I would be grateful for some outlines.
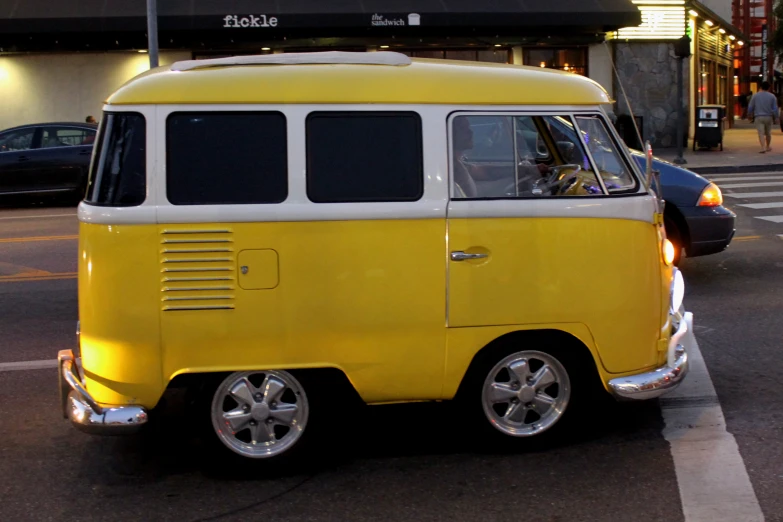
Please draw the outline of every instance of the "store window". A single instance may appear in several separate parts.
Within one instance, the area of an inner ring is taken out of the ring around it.
[[[699,87],[698,97],[700,105],[708,104],[710,99],[710,88],[709,90],[710,82],[710,62],[701,58],[700,62]]]
[[[556,69],[576,73],[582,75],[587,75],[587,48],[553,48],[529,48],[525,50],[524,63],[531,66],[538,66],[544,68]]]
[[[728,74],[728,68],[725,66],[719,65],[717,69],[718,69],[718,86],[717,84],[718,92],[717,103],[728,107],[728,95],[729,91]]]
[[[512,56],[509,48],[501,47],[489,49],[399,49],[388,49],[395,52],[399,52],[408,56],[418,58],[427,58],[457,60],[480,62],[499,63],[512,63]]]

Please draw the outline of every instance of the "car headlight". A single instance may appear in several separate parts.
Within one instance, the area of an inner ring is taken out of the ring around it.
[[[674,268],[670,290],[670,312],[675,313],[679,310],[683,303],[685,289],[684,280],[680,271],[676,268]]]
[[[704,189],[701,194],[697,204],[699,206],[705,206],[709,207],[722,205],[723,201],[723,197],[720,189],[715,183],[709,183]]]

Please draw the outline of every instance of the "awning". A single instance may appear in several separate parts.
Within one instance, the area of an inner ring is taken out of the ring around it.
[[[343,31],[354,32],[361,31],[365,34],[397,32],[404,34],[426,34],[431,31],[492,28],[520,32],[564,31],[605,32],[641,24],[640,11],[628,0],[232,0],[162,0],[158,2],[159,31],[219,31],[232,34],[257,33],[257,38],[265,38],[264,34],[274,35],[305,31],[315,36],[341,36]],[[0,33],[12,34],[101,33],[120,31],[146,31],[146,2],[141,0],[7,0],[0,4]]]

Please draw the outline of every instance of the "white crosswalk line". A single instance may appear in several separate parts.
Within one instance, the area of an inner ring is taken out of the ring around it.
[[[699,348],[688,352],[689,374],[679,388],[661,398],[661,410],[665,425],[663,436],[669,442],[677,479],[685,522],[741,521],[746,522],[764,522],[764,517],[734,436],[726,428],[725,418],[707,368]]]
[[[741,193],[743,192],[735,193],[724,193],[723,195],[727,197],[736,198],[755,198],[778,197],[783,197],[783,191],[776,191],[774,192],[753,192]]]
[[[783,202],[771,202],[767,203],[743,204],[737,204],[736,206],[748,208],[753,209],[762,209],[779,208],[783,208]]]
[[[734,177],[757,176],[767,177],[772,176],[783,176],[783,171],[767,171],[765,172],[753,172],[743,173],[739,172],[719,174],[703,174],[703,177],[710,179],[724,179]]]
[[[723,184],[719,184],[720,187],[724,189],[745,188],[763,187],[776,186],[783,186],[783,182],[752,182],[750,183],[743,183]]]
[[[742,188],[765,187],[783,187],[783,181],[762,181],[764,182],[748,183],[729,183],[728,185],[724,185],[720,183],[717,185],[721,188]]]
[[[720,184],[724,182],[743,181],[770,181],[783,180],[783,175],[773,176],[757,176],[734,176],[720,179],[712,177],[706,178],[708,179],[720,185]]]
[[[772,222],[777,223],[783,223],[783,215],[777,215],[775,216],[754,216],[755,218]]]

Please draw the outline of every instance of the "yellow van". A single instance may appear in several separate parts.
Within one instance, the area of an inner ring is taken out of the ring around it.
[[[168,387],[198,387],[202,407],[218,445],[247,458],[281,458],[300,446],[320,418],[332,419],[341,409],[332,392],[345,384],[367,404],[461,399],[474,425],[498,436],[533,437],[562,426],[597,388],[622,399],[649,399],[677,387],[687,372],[687,350],[696,346],[690,313],[684,312],[682,276],[671,265],[673,251],[663,233],[661,208],[651,178],[637,169],[601,107],[610,101],[599,84],[578,75],[528,67],[417,59],[393,52],[359,53],[328,52],[227,58],[181,62],[137,76],[108,98],[100,127],[86,198],[79,208],[79,347],[59,353],[63,412],[77,428],[94,433],[128,433],[142,427]]]

